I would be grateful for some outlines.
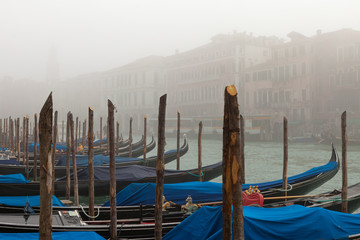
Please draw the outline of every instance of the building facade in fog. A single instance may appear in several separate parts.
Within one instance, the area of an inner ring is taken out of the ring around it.
[[[117,108],[116,117],[120,122],[124,135],[128,128],[129,118],[133,117],[134,131],[143,131],[143,116],[147,116],[149,120],[155,122],[157,118],[159,98],[162,94],[167,93],[167,118],[175,120],[177,111],[180,111],[182,119],[190,122],[190,127],[197,128],[198,121],[202,119],[205,129],[214,130],[214,123],[221,130],[222,124],[224,89],[226,85],[233,84],[237,87],[241,114],[246,118],[246,130],[262,134],[265,139],[280,138],[283,117],[287,116],[290,127],[288,135],[293,136],[327,132],[339,124],[341,111],[348,111],[349,127],[360,122],[360,32],[348,29],[344,29],[335,32],[325,33],[318,32],[309,38],[293,31],[287,35],[291,41],[285,42],[275,37],[255,37],[250,34],[242,33],[214,36],[209,43],[191,50],[165,57],[153,56],[147,57],[118,68],[97,73],[84,75],[73,79],[77,79],[76,88],[63,96],[64,102],[78,101],[78,107],[87,110],[87,105],[82,103],[91,103],[99,109],[96,113],[107,117],[107,99],[111,99]],[[156,131],[155,125],[150,124],[151,131]],[[88,84],[84,92],[78,91]]]
[[[259,65],[247,69],[244,76],[245,80],[245,114],[271,115],[271,122],[269,131],[276,131],[278,136],[284,115],[288,118],[291,129],[291,135],[297,136],[309,133],[323,133],[335,129],[333,125],[339,123],[341,112],[346,110],[354,112],[349,116],[353,119],[359,118],[359,63],[360,58],[359,51],[360,32],[345,29],[336,32],[326,33],[317,32],[314,37],[306,37],[298,33],[293,32],[288,35],[292,41],[273,47],[271,60]]]

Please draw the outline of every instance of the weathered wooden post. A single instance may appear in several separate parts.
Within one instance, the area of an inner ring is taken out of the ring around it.
[[[71,138],[71,143],[72,161],[73,171],[74,193],[74,202],[77,207],[79,205],[78,186],[77,168],[76,161],[76,156],[74,136],[75,135],[74,128],[74,123],[73,116],[74,115],[70,114],[70,118]]]
[[[34,181],[37,181],[37,173],[38,175],[37,170],[37,138],[38,134],[37,125],[38,127],[37,120],[37,115],[35,112],[34,117],[34,150],[33,154],[34,152],[34,156],[33,169]]]
[[[57,123],[58,117],[58,111],[55,111],[54,117],[53,132],[53,141],[52,158],[52,162],[53,166],[52,170],[52,174],[54,177],[52,180],[53,190],[55,189],[55,184],[54,186],[55,181],[55,165],[56,147],[57,143],[58,127]],[[36,122],[35,123],[36,125]]]
[[[76,123],[75,134],[75,140],[74,145],[75,143],[74,147],[75,145],[75,152],[77,152],[78,142],[78,129],[80,129],[79,125],[77,124],[79,124],[78,119],[78,117],[76,117],[76,121],[75,125]],[[79,137],[80,139],[80,134]]]
[[[156,165],[156,180],[155,213],[155,240],[162,239],[162,212],[163,194],[164,172],[164,160],[165,138],[165,126],[166,106],[166,102],[167,96],[166,94],[160,97],[159,109],[158,122],[158,151],[157,155],[158,157]]]
[[[62,120],[62,138],[61,142],[64,143],[64,120]]]
[[[7,137],[8,144],[8,148],[11,152],[11,119],[12,121],[11,117],[11,115],[8,119],[8,137],[7,135],[8,139]]]
[[[83,127],[83,136],[82,143],[83,147],[82,154],[84,154],[86,142],[86,126],[87,122],[85,118],[84,120]]]
[[[28,180],[29,178],[29,171],[30,173],[29,168],[29,139],[28,141],[29,137],[29,116],[26,116],[26,125],[25,142],[25,150],[26,148],[25,152],[26,166],[26,174]]]
[[[66,131],[66,146],[67,144],[66,153],[66,191],[65,198],[66,200],[70,200],[71,183],[70,178],[70,116],[71,112],[68,112],[67,116]]]
[[[25,139],[26,133],[26,119],[27,118],[23,117],[23,132],[22,130],[23,136],[22,147],[23,161],[23,165],[27,164],[26,163],[26,143]]]
[[[116,155],[119,155],[119,139],[120,141],[119,136],[119,123],[117,120],[116,125]]]
[[[147,118],[145,114],[144,119],[144,148],[143,153],[144,151],[143,157],[144,165],[147,165],[146,154],[147,148],[146,144],[147,146],[147,140],[146,142],[147,138]]]
[[[52,186],[51,182],[53,177],[52,174],[52,162],[50,157],[52,132],[52,117],[53,111],[52,96],[51,92],[43,107],[40,113],[39,123],[40,139],[40,208],[39,231],[39,240],[47,240],[52,239]]]
[[[109,148],[109,158],[110,164],[109,162],[110,174],[110,235],[112,240],[116,240],[117,238],[117,225],[116,202],[116,176],[115,153],[115,142],[114,119],[114,110],[115,108],[113,104],[109,99],[108,102],[108,128]]]
[[[232,239],[232,212],[231,207],[233,202],[234,220],[233,218],[234,235],[234,239],[244,239],[244,233],[242,205],[242,189],[240,171],[240,155],[239,118],[240,120],[237,98],[237,92],[235,87],[233,85],[225,87],[225,90],[223,134],[223,209],[223,239]]]
[[[2,119],[0,119],[0,148],[4,147],[3,146],[2,137],[3,139],[2,125]]]
[[[341,116],[341,121],[342,141],[342,190],[341,194],[342,200],[341,210],[343,213],[347,213],[348,211],[347,192],[348,179],[347,178],[347,143],[346,124],[346,111],[344,111]]]
[[[20,140],[21,142],[20,137],[20,118],[17,118],[16,127],[17,140],[16,144],[17,150],[17,160],[20,164],[20,156],[21,152],[20,147]]]
[[[109,119],[107,118],[106,132],[107,140],[107,153],[108,155],[110,150],[109,147],[109,135],[108,137],[109,131]]]
[[[81,135],[81,120],[79,120],[78,123],[79,128],[78,129],[78,138],[76,152],[78,152],[78,148],[81,144],[80,139],[81,139],[80,135],[81,137],[80,133]]]
[[[100,117],[100,149],[102,146],[102,117]]]
[[[88,166],[89,176],[88,180],[89,190],[88,189],[89,197],[89,214],[90,216],[94,216],[94,167],[93,163],[94,159],[93,144],[94,139],[93,134],[94,134],[93,129],[93,110],[90,106],[89,108],[88,115],[89,119],[88,134]]]
[[[203,125],[201,120],[199,123],[198,143],[198,161],[199,177],[199,181],[202,182],[202,152],[202,146],[201,141],[202,133],[202,129]]]
[[[245,184],[245,156],[244,152],[245,142],[245,136],[244,134],[245,130],[244,123],[244,119],[242,115],[240,113],[240,159],[241,167],[240,165],[241,175],[241,184]]]
[[[180,112],[178,109],[177,114],[177,170],[180,170]]]
[[[283,159],[283,186],[285,197],[285,202],[287,199],[287,175],[288,157],[288,121],[286,117],[284,117],[283,122],[283,130],[284,128],[283,137],[284,150]]]
[[[133,141],[132,136],[132,123],[133,119],[134,118],[130,117],[130,122],[129,137],[129,156],[131,159],[132,155],[132,139]]]

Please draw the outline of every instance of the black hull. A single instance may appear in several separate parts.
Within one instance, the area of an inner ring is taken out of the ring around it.
[[[39,182],[31,182],[26,184],[18,184],[0,183],[0,196],[17,196],[36,195],[40,195],[40,186]],[[164,176],[164,183],[173,183],[199,181],[198,173],[198,169],[190,169],[192,170],[175,172],[171,174]],[[222,174],[222,167],[221,162],[216,164],[210,165],[203,168],[204,181],[208,181],[214,179]],[[110,185],[109,181],[95,181],[95,196],[102,196],[109,195],[109,191]],[[61,197],[65,196],[66,190],[66,181],[55,181],[55,188],[54,192],[57,197]],[[79,191],[79,195],[84,196],[88,196],[88,181],[79,181],[78,187]],[[116,191],[118,192],[135,181],[117,181],[116,187]],[[156,176],[144,178],[135,182],[139,183],[150,182],[156,183]],[[73,185],[71,185],[71,192],[73,192]]]
[[[302,195],[306,194],[314,190],[322,185],[328,181],[333,177],[335,176],[339,169],[339,158],[337,153],[333,146],[332,148],[332,155],[330,161],[336,161],[338,166],[337,168],[331,171],[319,174],[319,175],[291,184],[291,187],[288,187],[288,189],[292,189],[287,191],[287,196],[291,196]],[[280,184],[277,188],[273,188],[265,191],[262,191],[262,195],[265,197],[274,197],[285,196],[285,192],[282,190],[282,186]],[[267,200],[267,203],[273,202],[277,202],[280,200]]]
[[[1,165],[0,166],[0,175],[15,174],[22,173],[24,176],[28,175],[26,173],[26,166],[22,165],[7,165],[3,164]],[[144,164],[144,160],[142,159],[125,162],[118,163],[115,165],[120,166],[124,166],[136,164],[137,165],[145,165],[151,167],[156,167],[156,164],[157,156],[147,157],[147,164]],[[55,166],[55,176],[56,178],[60,178],[66,176],[66,166]],[[176,158],[176,151],[171,151],[173,152],[166,153],[164,156],[164,163],[166,164],[171,162],[175,160]],[[180,156],[183,156],[188,150],[188,143],[187,139],[184,139],[184,143],[180,150]],[[33,177],[33,171],[32,167],[30,167],[29,171],[29,178],[32,179]],[[78,170],[85,168],[86,167],[78,166]],[[40,173],[40,169],[38,165],[37,170],[38,174]]]

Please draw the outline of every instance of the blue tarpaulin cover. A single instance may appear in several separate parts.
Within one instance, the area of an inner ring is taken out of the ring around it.
[[[55,240],[73,239],[92,240],[105,240],[105,238],[104,238],[95,232],[53,232],[52,235],[52,239]],[[38,240],[39,238],[39,233],[0,233],[0,239],[15,240],[25,240],[23,239],[30,240]]]
[[[11,206],[24,206],[25,208],[26,203],[29,202],[30,206],[40,206],[40,195],[35,195],[37,196],[0,196],[0,204]],[[53,202],[53,206],[65,206],[57,197],[53,195],[52,202]]]
[[[6,175],[0,175],[0,183],[25,183],[23,184],[30,182],[29,180],[25,180],[27,179],[21,174],[10,174]]]
[[[244,227],[245,239],[249,240],[268,239],[323,239],[347,239],[349,235],[360,234],[360,214],[347,214],[328,210],[321,208],[308,208],[298,205],[293,205],[288,207],[274,208],[243,207],[244,219]],[[222,206],[216,207],[202,207],[182,222],[162,238],[164,240],[181,240],[185,239],[208,240],[222,240]]]
[[[65,152],[66,150],[66,145],[64,144],[58,144],[60,143],[56,144],[56,148],[58,151]],[[29,146],[29,152],[34,152],[34,143],[30,143]],[[40,145],[41,144],[37,143],[37,148],[38,152],[40,148]],[[22,147],[21,150],[22,152]]]
[[[222,183],[208,182],[185,182],[187,183],[164,184],[163,189],[166,200],[179,204],[185,204],[187,196],[190,195],[194,203],[222,201]],[[123,206],[139,205],[140,203],[145,204],[155,204],[155,199],[156,183],[132,183],[117,194],[117,204]],[[333,170],[337,168],[337,162],[330,161],[325,165],[313,168],[305,172],[288,178],[288,183],[291,184],[316,175]],[[281,187],[282,185],[282,179],[279,180],[261,183],[247,184],[243,184],[243,190],[247,189],[251,186],[258,186],[260,190],[265,190],[270,188]],[[106,202],[105,205],[110,203]]]

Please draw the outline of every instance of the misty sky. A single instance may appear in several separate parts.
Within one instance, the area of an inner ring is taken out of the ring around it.
[[[158,55],[165,56],[172,55],[177,49],[181,52],[191,49],[209,42],[211,37],[220,33],[245,32],[251,32],[256,36],[262,35],[269,36],[273,35],[286,39],[287,32],[296,31],[308,36],[314,35],[317,29],[327,32],[347,28],[360,30],[360,18],[358,14],[360,7],[360,0],[344,0],[340,1],[324,0],[300,0],[296,1],[286,0],[252,0],[248,1],[240,0],[230,1],[194,0],[35,0],[0,0],[0,79],[4,76],[11,76],[15,78],[30,78],[34,80],[44,81],[46,74],[46,64],[50,47],[55,46],[58,52],[58,57],[61,79],[66,79],[80,74],[111,69],[149,55]]]

